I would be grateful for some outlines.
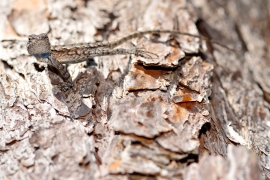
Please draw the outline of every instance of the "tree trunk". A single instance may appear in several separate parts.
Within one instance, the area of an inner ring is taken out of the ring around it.
[[[269,104],[270,100],[269,63],[269,13],[270,6],[268,0],[257,0],[255,4],[250,0],[233,1],[211,0],[206,1],[196,0],[146,0],[142,1],[134,0],[124,1],[118,0],[66,1],[20,0],[2,0],[0,8],[1,25],[0,64],[0,104],[1,108],[0,123],[0,179],[123,179],[229,179],[270,179],[269,139],[270,121]],[[60,86],[63,80],[56,72],[45,64],[37,62],[26,50],[27,36],[31,34],[49,33],[50,40],[52,45],[116,40],[137,30],[170,29],[197,35],[202,35],[218,43],[215,43],[194,37],[173,34],[146,35],[123,44],[121,48],[127,49],[138,48],[159,55],[155,58],[145,58],[132,55],[122,55],[98,57],[79,64],[68,65],[68,69],[73,79],[74,89],[67,91],[61,91]]]

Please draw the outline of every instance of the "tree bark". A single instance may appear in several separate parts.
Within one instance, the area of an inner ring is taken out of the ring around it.
[[[131,1],[111,0],[75,1],[35,0],[27,1],[16,0],[12,1],[4,0],[0,8],[1,30],[0,59],[0,104],[1,108],[0,121],[0,179],[178,179],[246,179],[270,179],[269,139],[270,121],[269,105],[270,99],[269,68],[269,12],[270,6],[268,0],[257,0],[255,4],[250,0],[232,1],[210,0],[206,1],[194,0],[157,0]],[[121,48],[140,48],[158,55],[158,58],[148,59],[140,57],[123,55],[100,57],[78,64],[69,65],[68,69],[72,76],[75,89],[65,92],[60,90],[61,77],[46,65],[36,62],[34,57],[29,56],[26,50],[27,36],[31,34],[49,33],[52,45],[89,42],[110,41],[139,30],[168,29],[204,36],[228,47],[232,50],[199,38],[186,36],[165,34],[144,36],[123,44]]]

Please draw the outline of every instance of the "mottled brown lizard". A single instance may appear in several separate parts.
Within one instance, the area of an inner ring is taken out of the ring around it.
[[[63,64],[67,64],[78,63],[98,56],[119,55],[128,54],[132,54],[146,58],[153,58],[156,54],[136,48],[132,49],[115,48],[123,43],[128,41],[131,39],[141,37],[146,34],[153,34],[166,33],[182,35],[194,37],[203,39],[210,42],[217,44],[228,49],[229,48],[219,43],[209,39],[202,36],[171,30],[149,30],[147,31],[139,31],[126,36],[113,42],[99,43],[92,44],[94,43],[75,44],[59,46],[51,46],[49,39],[47,34],[34,35],[30,35],[28,40],[27,47],[29,54],[33,55],[38,61],[46,63],[54,67],[58,70],[61,75],[63,79],[67,84],[66,89],[71,88],[73,84],[71,77],[67,69]]]

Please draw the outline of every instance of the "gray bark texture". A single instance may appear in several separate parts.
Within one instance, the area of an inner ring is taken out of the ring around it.
[[[0,180],[22,180],[39,179],[44,180],[129,179],[162,180],[173,179],[196,180],[247,180],[270,179],[270,81],[266,79],[270,78],[270,4],[268,0],[137,0],[12,0],[1,0],[0,5],[0,174]],[[157,54],[158,58],[148,59],[131,55],[121,55],[98,57],[83,63],[69,65],[68,69],[74,82],[74,90],[64,92],[60,90],[61,78],[57,73],[28,54],[26,48],[27,36],[31,34],[49,33],[51,44],[56,45],[89,42],[112,41],[137,30],[170,29],[199,35],[201,34],[233,49],[231,50],[195,37],[165,34],[144,36],[123,44],[122,48],[139,48]]]

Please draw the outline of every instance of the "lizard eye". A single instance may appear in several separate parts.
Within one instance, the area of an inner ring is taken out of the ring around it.
[[[32,40],[34,35],[29,35],[28,38],[29,42],[30,41]]]

